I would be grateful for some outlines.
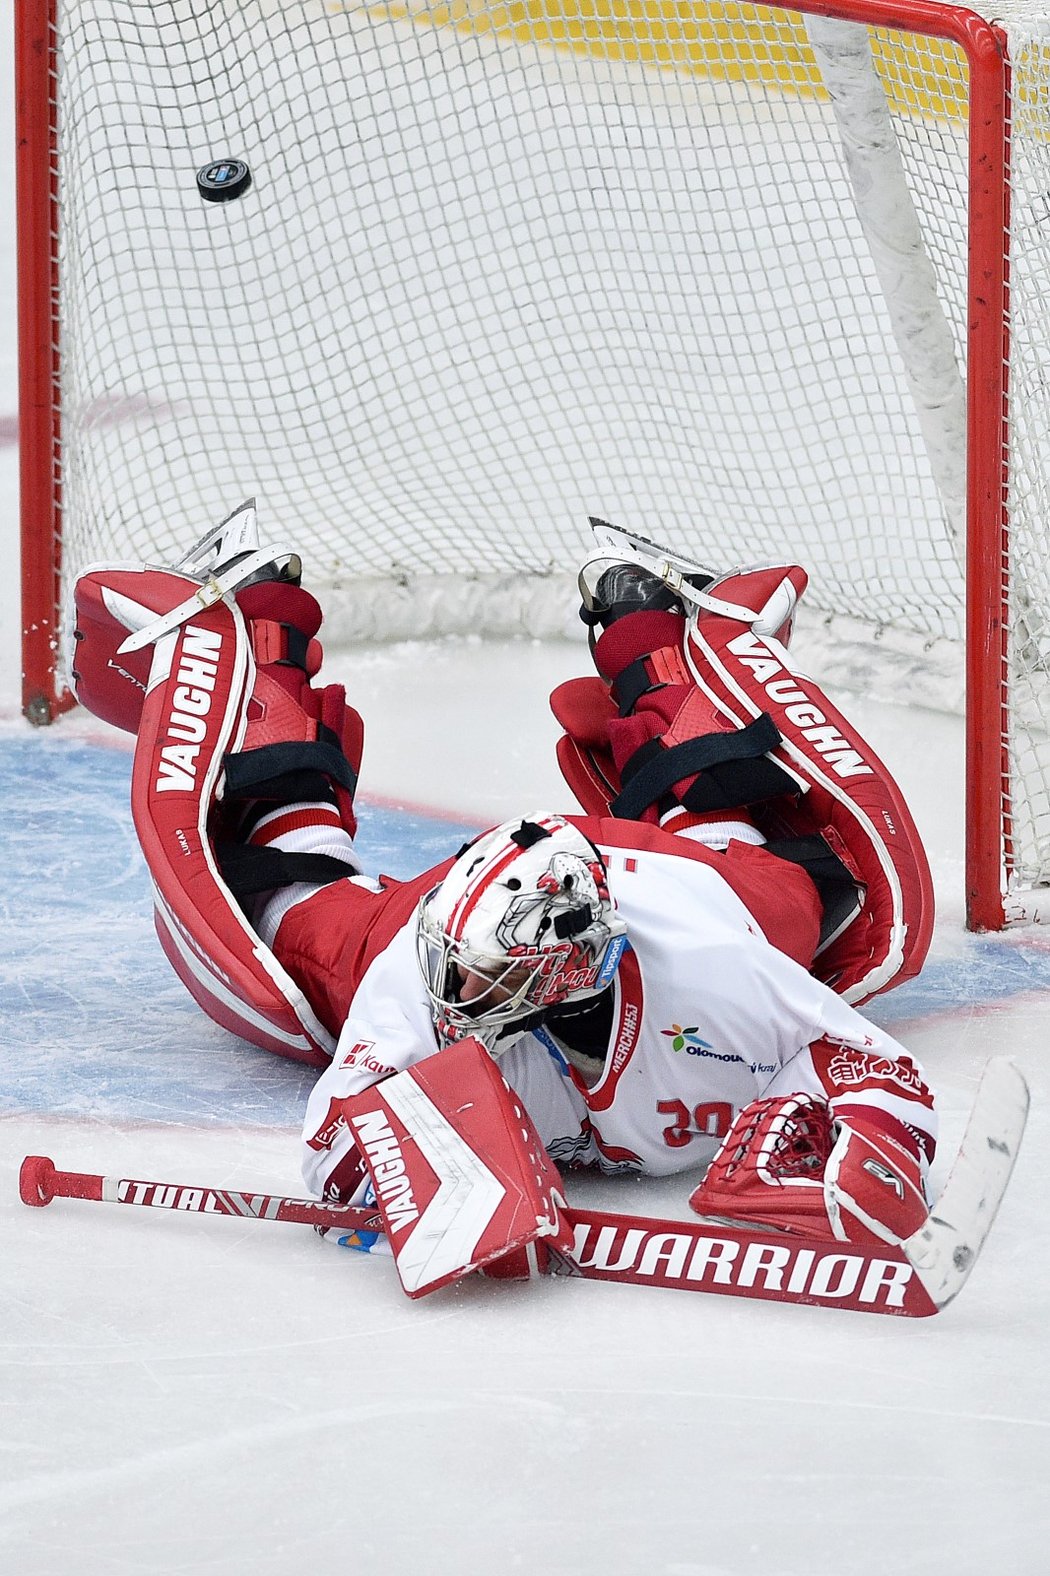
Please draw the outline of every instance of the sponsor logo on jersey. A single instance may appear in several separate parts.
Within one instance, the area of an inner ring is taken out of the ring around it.
[[[871,1080],[896,1085],[913,1095],[922,1097],[926,1092],[925,1086],[915,1066],[907,1058],[898,1061],[883,1055],[869,1053],[842,1043],[827,1064],[825,1075],[841,1087],[855,1087]]]
[[[354,1119],[353,1126],[358,1142],[368,1158],[375,1187],[391,1232],[398,1232],[419,1218],[419,1211],[416,1205],[401,1148],[384,1112],[379,1110],[364,1113]]]
[[[672,1043],[671,1047],[673,1051],[679,1052],[686,1048],[695,1052],[701,1050],[712,1050],[710,1044],[702,1039],[698,1033],[698,1026],[683,1027],[676,1023],[672,1023],[671,1029],[660,1031],[662,1035],[671,1039]]]
[[[368,1040],[355,1042],[341,1057],[338,1065],[342,1068],[358,1068],[373,1073],[378,1078],[385,1077],[396,1071],[393,1067],[382,1062],[374,1054],[375,1042]]]
[[[611,1061],[613,1074],[617,1073],[633,1049],[640,1024],[640,1009],[638,1003],[629,1001],[625,1003],[618,1034]]]
[[[637,953],[629,947],[623,954],[619,976],[619,1001],[615,1026],[610,1039],[605,1071],[596,1085],[587,1091],[586,1102],[592,1110],[606,1110],[615,1097],[619,1078],[635,1050],[643,1027],[644,1015],[644,998],[643,985]]]
[[[611,982],[619,966],[623,954],[629,945],[628,938],[622,934],[613,938],[608,944],[595,983],[595,988],[600,990]]]
[[[220,633],[188,624],[183,635],[179,662],[165,734],[167,741],[160,749],[155,792],[176,791],[191,792],[195,789],[199,751],[207,733],[207,718],[211,709],[223,641]]]
[[[670,1038],[673,1052],[684,1052],[688,1055],[717,1060],[723,1063],[731,1063],[744,1064],[744,1058],[737,1054],[717,1052],[710,1043],[699,1037],[698,1026],[686,1027],[673,1023],[670,1029],[660,1031],[663,1036]]]
[[[838,777],[843,778],[875,774],[873,770],[799,685],[798,680],[786,671],[762,638],[749,631],[730,640],[726,648],[752,671],[757,681],[791,727],[792,735],[806,741]]]
[[[324,1121],[311,1137],[306,1140],[307,1146],[318,1152],[330,1149],[340,1130],[345,1127],[345,1118],[342,1099],[336,1097],[331,1099]]]
[[[649,1277],[654,1284],[701,1285],[791,1297],[875,1307],[901,1308],[914,1273],[911,1266],[902,1260],[872,1257],[862,1250],[843,1251],[839,1243],[827,1250],[761,1241],[747,1241],[689,1230],[682,1232],[576,1222],[571,1257],[581,1268],[609,1278],[629,1274],[633,1281]]]

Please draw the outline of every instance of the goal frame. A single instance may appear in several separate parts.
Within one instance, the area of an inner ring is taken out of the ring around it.
[[[965,875],[967,924],[972,930],[998,930],[1005,924],[1004,871],[1010,868],[1010,779],[1006,740],[1008,551],[1007,353],[1008,345],[1009,102],[1010,74],[1005,33],[964,7],[927,0],[802,0],[792,11],[927,35],[957,45],[969,68],[967,442]],[[56,77],[58,0],[19,0],[15,10],[16,157],[22,600],[23,713],[34,724],[48,724],[74,703],[57,670],[63,518],[59,338],[59,185]]]

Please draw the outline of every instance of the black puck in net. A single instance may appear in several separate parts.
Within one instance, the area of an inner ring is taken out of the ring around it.
[[[196,177],[197,186],[201,196],[209,202],[226,202],[240,197],[251,186],[252,178],[248,165],[240,159],[223,159],[214,161],[198,171]]]

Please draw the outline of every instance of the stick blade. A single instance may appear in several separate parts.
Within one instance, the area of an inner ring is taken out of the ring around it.
[[[1023,1075],[1009,1058],[994,1058],[984,1070],[960,1148],[944,1188],[924,1226],[901,1246],[938,1310],[949,1304],[963,1287],[987,1240],[1014,1167],[1029,1109],[1029,1091]]]

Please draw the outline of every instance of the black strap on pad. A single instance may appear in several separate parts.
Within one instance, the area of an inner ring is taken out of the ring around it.
[[[287,852],[278,848],[237,843],[216,843],[215,852],[224,883],[238,901],[294,883],[307,882],[321,887],[358,873],[356,867],[329,854]]]
[[[285,634],[286,656],[278,659],[275,665],[284,666],[294,666],[305,672],[307,668],[307,656],[310,639],[297,625],[283,623],[281,627]]]
[[[333,731],[322,724],[318,729],[318,740],[280,742],[251,750],[228,754],[224,757],[225,783],[224,797],[228,800],[263,799],[286,803],[296,800],[329,797],[328,782],[340,783],[353,797],[357,783],[357,777]]]
[[[664,688],[665,684],[652,680],[646,665],[648,658],[643,657],[636,660],[623,669],[610,686],[610,692],[622,718],[630,715],[641,698],[652,691]]]
[[[638,819],[644,811],[666,799],[669,804],[678,804],[695,813],[734,809],[799,791],[795,780],[767,754],[781,742],[781,736],[768,712],[762,714],[746,727],[729,733],[709,734],[665,748],[659,739],[650,740],[632,755],[621,771],[622,790],[610,806],[611,813],[618,818]],[[696,779],[680,797],[671,793],[674,783],[696,775]]]

